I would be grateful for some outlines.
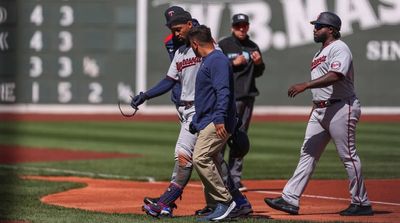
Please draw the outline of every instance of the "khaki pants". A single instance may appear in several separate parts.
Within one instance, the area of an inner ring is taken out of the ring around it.
[[[199,132],[198,138],[195,147],[193,155],[193,160],[194,166],[204,186],[205,193],[209,195],[216,202],[225,204],[231,202],[232,198],[228,190],[225,186],[221,174],[221,167],[220,160],[218,157],[226,142],[228,138],[220,139],[216,134],[216,130],[214,124],[210,123],[207,127]]]

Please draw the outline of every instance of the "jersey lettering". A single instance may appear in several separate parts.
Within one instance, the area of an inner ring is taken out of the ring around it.
[[[324,56],[314,59],[311,64],[311,70],[315,69],[317,67],[322,63],[326,61],[327,56],[324,55]]]
[[[179,72],[180,72],[185,68],[196,65],[196,64],[201,62],[201,58],[199,57],[194,57],[186,59],[185,59],[181,61],[176,63],[176,67],[178,71]]]

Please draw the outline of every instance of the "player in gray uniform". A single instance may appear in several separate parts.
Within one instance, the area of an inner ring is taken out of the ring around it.
[[[181,7],[177,6],[172,6],[168,8],[164,13],[166,21],[166,26],[170,29],[171,33],[165,38],[164,43],[170,59],[171,63],[174,58],[176,51],[184,45],[186,44],[185,39],[177,37],[175,32],[171,28],[171,21],[175,20],[177,15],[181,14],[185,14],[185,10]],[[171,91],[171,99],[174,103],[178,111],[180,106],[184,106],[186,102],[180,103],[181,89],[181,83],[177,81]],[[154,198],[152,197],[144,197],[144,203],[147,204],[152,203],[157,204],[159,197]],[[179,168],[178,162],[175,162],[175,164],[171,178],[171,181],[174,182],[175,181],[176,173]],[[192,24],[194,27],[199,25],[196,19],[192,18]],[[171,203],[171,210],[177,207],[175,203]],[[178,112],[178,116],[182,113]],[[166,214],[168,213],[163,212]]]
[[[314,41],[322,43],[322,47],[315,55],[311,64],[311,81],[293,85],[288,90],[288,96],[293,97],[307,89],[311,89],[314,105],[308,123],[298,165],[293,175],[283,189],[282,196],[274,199],[266,198],[265,202],[272,208],[292,214],[298,214],[299,208],[299,200],[307,185],[319,159],[328,143],[332,139],[340,158],[346,169],[350,183],[351,203],[349,207],[338,214],[345,216],[364,215],[374,215],[367,193],[361,170],[361,161],[357,154],[355,138],[356,126],[361,114],[360,103],[354,92],[354,78],[352,56],[350,49],[343,41],[339,40],[340,34],[341,20],[336,14],[329,12],[324,12],[319,15],[317,20],[311,22],[314,26]]]
[[[172,210],[174,202],[182,195],[184,188],[190,179],[193,166],[192,156],[197,136],[189,132],[189,126],[195,113],[194,99],[196,76],[201,62],[201,58],[196,56],[193,50],[190,46],[183,45],[176,51],[165,78],[161,80],[158,84],[147,91],[141,93],[133,98],[131,103],[132,107],[136,108],[147,100],[161,95],[171,90],[178,81],[181,85],[180,105],[177,107],[181,125],[181,128],[175,148],[175,165],[171,182],[166,191],[160,197],[156,203],[150,202],[144,204],[143,209],[146,213],[154,217],[163,216],[172,216]],[[179,11],[174,14],[167,24],[176,37],[184,41],[188,32],[193,26],[192,18],[189,12],[183,11]],[[239,204],[232,213],[232,217],[246,215],[252,211],[251,206],[247,199],[243,196],[237,188],[232,188],[229,190],[233,193],[235,201]]]
[[[174,171],[175,176],[173,176],[170,184],[165,192],[161,196],[156,204],[151,203],[143,205],[143,210],[148,214],[153,216],[166,215],[172,215],[172,211],[171,206],[181,195],[190,178],[193,167],[192,164],[192,156],[193,150],[197,137],[189,132],[189,125],[195,112],[194,103],[194,94],[196,74],[200,65],[201,58],[197,57],[191,48],[183,45],[176,51],[165,78],[160,81],[157,85],[145,92],[142,92],[133,98],[131,103],[132,107],[137,107],[147,100],[161,95],[171,90],[177,82],[181,83],[182,89],[180,99],[180,106],[177,108],[181,124],[181,128],[175,148],[175,161],[176,163]],[[192,19],[190,13],[185,11],[181,11],[174,14],[171,18],[168,25],[176,37],[182,40],[185,40],[187,33],[193,26]]]

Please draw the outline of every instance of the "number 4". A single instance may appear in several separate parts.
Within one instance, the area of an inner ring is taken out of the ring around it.
[[[31,14],[30,18],[30,22],[34,23],[36,26],[40,26],[43,22],[43,9],[41,5],[36,5]]]
[[[36,31],[33,35],[30,41],[30,48],[35,50],[37,52],[42,50],[43,46],[42,36],[42,32],[40,31]]]

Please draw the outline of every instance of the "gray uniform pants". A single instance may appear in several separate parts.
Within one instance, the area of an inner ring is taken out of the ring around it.
[[[192,161],[193,152],[197,138],[197,136],[189,132],[189,126],[195,113],[195,107],[193,106],[189,108],[185,108],[185,106],[178,107],[178,112],[181,124],[181,127],[177,142],[176,142],[174,158],[175,160],[175,164],[171,179],[171,182],[177,183],[179,185],[183,188],[185,187],[190,179],[193,166],[193,159]]]
[[[355,133],[356,135],[356,125],[359,119],[361,113],[359,99],[353,98],[351,99],[335,103],[328,107],[324,108],[315,108],[312,112],[308,122],[303,145],[301,149],[300,159],[297,167],[292,177],[287,183],[283,191],[282,196],[284,200],[293,205],[299,206],[299,200],[307,185],[319,159],[331,138],[336,147],[338,154],[346,169],[349,181],[349,187],[352,200],[351,204],[370,205],[361,171],[361,162],[356,152]]]
[[[242,122],[240,129],[246,132],[247,133],[250,123],[253,111],[254,103],[255,100],[254,97],[249,97],[244,99],[236,101],[236,107],[237,113]],[[230,155],[229,156],[229,160],[228,162],[230,174],[234,183],[238,188],[241,181],[243,165],[243,157],[241,158],[235,158]]]

